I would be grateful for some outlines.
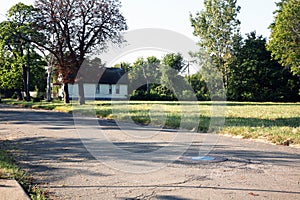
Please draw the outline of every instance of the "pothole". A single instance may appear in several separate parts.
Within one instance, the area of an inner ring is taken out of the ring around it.
[[[189,163],[208,163],[223,162],[229,159],[225,158],[225,157],[206,156],[183,156],[179,158],[179,161]]]

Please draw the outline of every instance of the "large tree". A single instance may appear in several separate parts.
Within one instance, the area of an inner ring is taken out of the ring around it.
[[[295,76],[287,69],[282,67],[277,61],[271,60],[271,53],[266,48],[266,39],[261,36],[257,36],[255,32],[247,33],[247,38],[243,40],[236,54],[236,58],[230,67],[231,71],[230,72],[229,86],[227,95],[230,100],[247,101],[298,101],[299,99],[298,93],[299,85],[299,78]]]
[[[18,101],[23,99],[21,92],[22,86],[23,88],[22,69],[21,67],[12,56],[8,55],[8,53],[2,49],[1,48],[0,63],[0,89],[8,90],[12,90],[16,92],[17,93],[17,97]]]
[[[272,56],[280,62],[284,67],[289,67],[294,74],[300,75],[300,4],[299,0],[283,0],[277,4],[279,8],[275,13],[276,14],[274,23],[270,25],[271,30],[271,34],[270,39],[268,45],[268,49],[272,51]]]
[[[222,72],[223,76],[223,80],[226,90],[228,87],[229,65],[232,59],[233,42],[234,42],[233,38],[239,33],[239,26],[240,22],[237,18],[237,14],[239,13],[240,7],[236,5],[237,0],[204,0],[204,10],[198,13],[194,16],[190,16],[191,23],[194,30],[194,35],[199,37],[199,46],[201,47],[201,51],[204,50],[207,54],[211,56],[214,66],[218,68]]]
[[[129,73],[130,85],[130,92],[132,89],[134,90],[138,88],[134,88],[140,85],[138,84],[143,84],[145,88],[139,88],[140,91],[144,89],[145,89],[146,98],[150,96],[150,90],[152,85],[153,87],[153,82],[156,82],[156,80],[159,75],[160,60],[158,59],[154,56],[150,56],[145,59],[141,57],[139,58],[133,63],[132,68]]]
[[[100,50],[104,50],[108,41],[115,43],[119,43],[122,42],[119,32],[127,29],[126,22],[119,9],[121,5],[118,0],[36,0],[35,5],[38,10],[36,18],[36,26],[45,38],[41,41],[38,37],[33,41],[54,55],[57,60],[59,68],[59,72],[63,75],[64,91],[64,97],[65,103],[69,103],[68,83],[78,82],[79,96],[79,103],[84,105],[85,101],[84,96],[83,80],[84,79],[77,75],[77,80],[75,80],[77,73],[81,65],[88,54],[92,52],[96,47]]]
[[[180,88],[185,86],[185,80],[183,83],[184,77],[179,74],[185,66],[184,60],[182,55],[179,53],[169,53],[164,56],[162,60],[162,65],[160,69],[161,72],[160,83],[165,89],[164,91],[168,93],[173,92],[173,93],[177,92],[177,97],[179,94],[184,89]]]
[[[11,68],[7,64],[2,67],[6,69],[6,75],[15,71],[15,76],[20,73],[16,71],[20,68],[22,76],[23,84],[23,89],[25,92],[25,99],[30,102],[30,96],[29,92],[30,86],[30,66],[34,60],[31,60],[32,55],[36,54],[35,52],[35,48],[29,40],[35,33],[32,29],[34,7],[26,5],[22,3],[18,3],[10,8],[7,14],[7,20],[0,24],[0,47],[2,50],[1,56],[4,56],[8,59],[9,58],[11,64]],[[18,92],[20,94],[21,85],[18,83],[12,84]],[[13,80],[4,82],[2,84],[14,81],[19,80],[18,78]]]

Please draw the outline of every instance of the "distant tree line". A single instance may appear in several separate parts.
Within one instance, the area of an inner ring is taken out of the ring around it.
[[[300,101],[300,76],[299,72],[300,44],[300,5],[298,0],[283,0],[277,4],[279,10],[275,11],[275,22],[270,26],[271,30],[271,36],[269,41],[253,32],[249,33],[245,39],[241,36],[239,28],[240,23],[237,16],[241,8],[236,4],[237,0],[204,0],[204,9],[195,15],[190,17],[195,36],[199,37],[199,42],[200,52],[205,52],[211,59],[213,67],[221,71],[223,76],[223,81],[228,100],[245,101]],[[203,54],[199,53],[196,57],[200,59]]]
[[[247,38],[240,40],[239,45],[235,47],[235,56],[229,67],[229,83],[227,93],[227,97],[229,100],[244,101],[299,101],[300,99],[299,93],[300,89],[300,78],[292,73],[288,67],[284,67],[277,61],[272,59],[271,52],[266,49],[266,39],[261,36],[257,36],[255,32],[247,33]]]
[[[131,65],[127,63],[123,63],[118,67],[123,67],[134,71],[138,67],[142,67],[144,71],[144,78],[148,79],[152,76],[156,76],[160,77],[160,84],[146,84],[141,88],[131,91],[131,99],[156,100],[175,100],[179,97],[189,99],[189,96],[194,95],[200,100],[210,100],[214,94],[210,94],[207,84],[210,81],[207,75],[214,68],[220,71],[223,77],[223,83],[226,93],[227,99],[235,101],[300,101],[300,78],[299,69],[300,47],[299,43],[300,39],[300,5],[298,0],[283,0],[277,4],[278,8],[274,22],[270,27],[272,32],[269,42],[262,35],[257,35],[255,31],[248,34],[243,38],[240,33],[239,27],[240,23],[237,16],[241,8],[236,5],[237,0],[204,0],[204,10],[198,13],[194,16],[190,16],[191,23],[194,30],[194,35],[199,38],[199,52],[194,52],[194,57],[199,60],[206,59],[205,56],[210,58],[209,66],[202,66],[202,70],[194,74],[185,76],[181,72],[184,65],[184,60],[180,54],[168,54],[161,60],[154,57],[150,57],[145,60],[141,58]],[[179,72],[173,75],[184,85],[189,84],[193,90],[193,95],[190,91],[181,89],[181,94],[175,95],[170,84],[170,79],[166,78],[168,67],[171,67]],[[133,83],[136,81],[137,77],[130,75],[129,80]],[[162,67],[158,71],[158,66],[160,63]]]
[[[133,63],[120,63],[114,67],[120,67],[129,72],[129,91],[131,99],[156,100],[188,100],[196,98],[200,100],[209,100],[222,95],[223,91],[211,93],[208,83],[213,83],[217,89],[220,85],[220,80],[215,80],[210,71],[220,71],[222,75],[222,84],[228,100],[241,101],[300,101],[300,5],[298,0],[282,0],[277,3],[278,8],[275,12],[274,22],[270,25],[271,35],[268,41],[262,35],[257,35],[255,31],[247,34],[245,39],[240,33],[240,21],[236,18],[241,9],[237,4],[237,0],[204,0],[204,9],[194,15],[190,15],[191,24],[194,30],[194,35],[198,38],[199,52],[193,52],[196,63],[209,58],[209,62],[201,64],[201,70],[193,74],[186,73],[188,64],[181,55],[175,52],[167,55],[160,59],[155,57],[139,58]],[[26,101],[30,101],[29,91],[45,92],[46,83],[46,72],[44,66],[52,64],[51,72],[55,73],[52,82],[56,82],[59,74],[64,87],[64,102],[69,103],[68,84],[77,82],[79,87],[79,104],[85,104],[83,82],[87,74],[78,74],[79,69],[94,48],[105,50],[108,41],[120,44],[123,40],[119,33],[127,28],[125,19],[120,12],[121,3],[117,0],[40,0],[35,2],[34,6],[19,3],[13,6],[7,13],[7,20],[0,23],[0,92],[5,91],[8,95],[13,93],[20,101],[23,97],[21,92],[24,91]],[[94,74],[96,69],[89,66],[84,72],[89,71]],[[94,63],[102,63],[101,60]]]
[[[188,92],[188,88],[184,88],[188,86],[188,84],[182,74],[186,65],[181,54],[177,53],[171,53],[165,55],[161,60],[153,56],[145,58],[139,58],[132,64],[124,62],[115,65],[114,67],[123,69],[128,72],[129,86],[129,92],[131,100],[166,100],[164,101],[175,100],[188,97],[183,94]]]
[[[239,38],[239,43],[235,47],[236,49],[235,58],[228,67],[229,71],[228,76],[227,100],[238,101],[299,101],[300,79],[292,73],[289,69],[284,67],[276,61],[271,59],[271,52],[266,49],[266,39],[261,36],[257,36],[255,32],[250,32],[245,39]],[[208,81],[205,77],[205,73],[201,70],[194,74],[189,75],[183,71],[187,64],[184,59],[180,54],[171,53],[164,56],[161,60],[153,56],[146,58],[139,58],[133,64],[127,63],[119,63],[113,67],[122,68],[129,73],[129,86],[131,86],[140,79],[144,80],[144,85],[135,89],[129,87],[130,99],[135,100],[178,100],[178,98],[189,100],[194,95],[199,100],[211,100],[211,95],[207,85]],[[171,87],[180,87],[178,86],[190,85],[192,90],[180,88],[181,93],[176,95]],[[173,83],[168,75],[169,68],[173,72],[178,72],[171,76],[177,79]],[[154,78],[156,83],[145,84]]]

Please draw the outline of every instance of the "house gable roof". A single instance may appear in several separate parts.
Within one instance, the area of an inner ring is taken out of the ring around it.
[[[119,68],[105,68],[103,73],[99,80],[99,84],[128,84],[128,77],[126,73],[123,69]]]
[[[123,69],[119,68],[110,68],[102,67],[100,68],[95,68],[92,70],[89,69],[84,75],[83,77],[84,83],[89,83],[96,84],[97,82],[100,84],[128,84],[128,78],[127,74]]]

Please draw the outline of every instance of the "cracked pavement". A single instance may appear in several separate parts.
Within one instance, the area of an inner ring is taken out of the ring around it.
[[[48,111],[24,109],[1,105],[0,110],[0,144],[6,148],[11,149],[21,167],[29,171],[39,185],[49,192],[50,199],[119,199],[123,200],[152,199],[172,200],[209,199],[300,199],[300,148],[280,146],[255,141],[219,136],[218,141],[208,155],[227,158],[225,162],[208,162],[190,163],[178,160],[168,161],[162,160],[153,160],[146,158],[135,163],[127,158],[112,154],[100,145],[98,153],[111,155],[104,160],[96,159],[85,147],[82,142],[81,137],[74,125],[73,116],[70,114]],[[129,135],[124,136],[112,121],[99,120],[100,127],[109,135],[116,146],[130,153],[150,152],[167,145],[169,140],[177,132],[165,130],[159,133],[155,139],[132,139]],[[183,154],[187,156],[196,155],[198,148],[202,146],[204,134],[197,134],[189,148]],[[132,164],[137,167],[130,170],[146,169],[150,166],[159,167],[151,171],[131,171],[127,169]],[[120,169],[112,165],[120,161],[125,169]],[[170,151],[170,157],[177,154]],[[146,131],[140,129],[135,132]]]

